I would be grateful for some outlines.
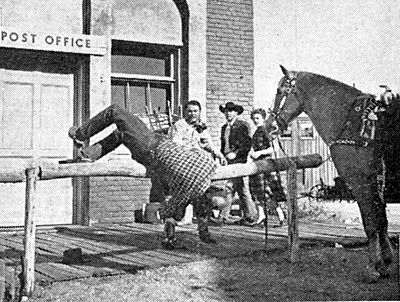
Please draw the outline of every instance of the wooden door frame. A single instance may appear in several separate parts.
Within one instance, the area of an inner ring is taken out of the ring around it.
[[[73,75],[73,121],[74,125],[81,125],[83,121],[87,120],[90,116],[89,107],[89,96],[90,88],[89,84],[90,74],[90,56],[78,54],[62,54],[63,57],[71,60],[65,65],[59,64],[58,60],[59,54],[50,52],[33,50],[13,49],[8,49],[0,48],[1,53],[4,57],[0,64],[0,68],[33,72],[36,70],[43,72],[54,72],[56,73],[64,71]],[[77,178],[72,180],[72,206],[73,210],[71,224],[85,225],[89,224],[89,178]],[[15,64],[21,56],[28,60],[33,64],[23,64],[22,68]],[[70,157],[75,156],[77,153],[76,147]],[[44,62],[39,62],[43,58]]]
[[[83,56],[81,59],[77,69],[74,74],[74,110],[74,125],[80,125],[90,117],[90,105],[89,101],[90,97],[90,56]],[[77,177],[72,179],[73,183],[73,224],[84,225],[90,225],[89,216],[89,200],[90,190],[89,177]],[[78,149],[74,147],[74,157],[78,156]]]

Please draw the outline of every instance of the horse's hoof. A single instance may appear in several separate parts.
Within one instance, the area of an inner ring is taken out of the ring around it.
[[[381,275],[379,272],[374,269],[368,266],[364,276],[364,281],[367,283],[376,283],[380,279]]]
[[[212,238],[209,234],[200,234],[200,236],[199,236],[201,241],[208,244],[216,244],[217,242],[216,240]]]
[[[383,259],[385,265],[388,266],[393,262],[393,260],[394,256],[386,258]]]
[[[380,275],[381,278],[388,278],[390,276],[389,267],[387,266],[383,266],[385,267],[381,267],[378,269],[377,270]]]

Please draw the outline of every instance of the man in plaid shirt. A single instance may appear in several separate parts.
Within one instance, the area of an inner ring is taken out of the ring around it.
[[[150,131],[144,123],[138,117],[116,105],[111,105],[79,127],[72,127],[68,134],[81,149],[80,161],[94,161],[117,148],[121,144],[125,145],[130,151],[133,159],[144,165],[150,175],[163,175],[161,182],[168,186],[171,198],[162,204],[160,211],[160,216],[165,222],[163,245],[167,248],[173,248],[175,240],[175,225],[183,218],[186,206],[192,201],[197,216],[199,236],[202,241],[208,243],[215,243],[208,230],[208,216],[212,207],[210,199],[206,195],[211,182],[211,177],[216,167],[214,161],[202,151],[197,149],[178,145],[161,134]],[[108,136],[93,145],[85,147],[83,142],[112,124],[116,124],[117,129]]]

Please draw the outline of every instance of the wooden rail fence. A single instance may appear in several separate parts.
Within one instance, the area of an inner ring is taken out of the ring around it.
[[[28,168],[24,171],[19,169],[14,169],[0,170],[0,183],[11,183],[26,182],[26,191],[24,237],[24,251],[22,267],[22,294],[21,301],[27,301],[32,294],[34,289],[35,247],[35,235],[36,231],[35,216],[35,202],[38,197],[36,193],[36,189],[37,181],[73,177],[106,176],[117,176],[142,178],[146,177],[146,169],[141,165],[131,160],[128,162],[111,161],[105,162],[69,164],[40,163],[42,165]],[[322,162],[322,157],[318,154],[312,154],[310,155],[272,159],[266,159],[244,164],[237,164],[218,167],[212,178],[214,180],[220,180],[253,175],[261,173],[270,173],[276,171],[280,171],[287,170],[288,223],[289,224],[288,231],[289,259],[294,262],[297,258],[298,244],[296,173],[297,169],[313,168],[318,167]],[[1,281],[4,280],[4,276],[1,264],[0,267],[0,291],[3,287]]]

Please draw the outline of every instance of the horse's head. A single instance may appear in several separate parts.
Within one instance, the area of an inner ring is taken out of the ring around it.
[[[266,122],[267,129],[271,129],[274,121],[276,122],[280,130],[281,131],[287,128],[290,122],[303,111],[303,105],[299,101],[297,97],[297,87],[298,73],[294,71],[289,71],[281,65],[280,66],[284,74],[284,76],[279,82],[274,102],[273,108],[270,112],[270,115]]]

